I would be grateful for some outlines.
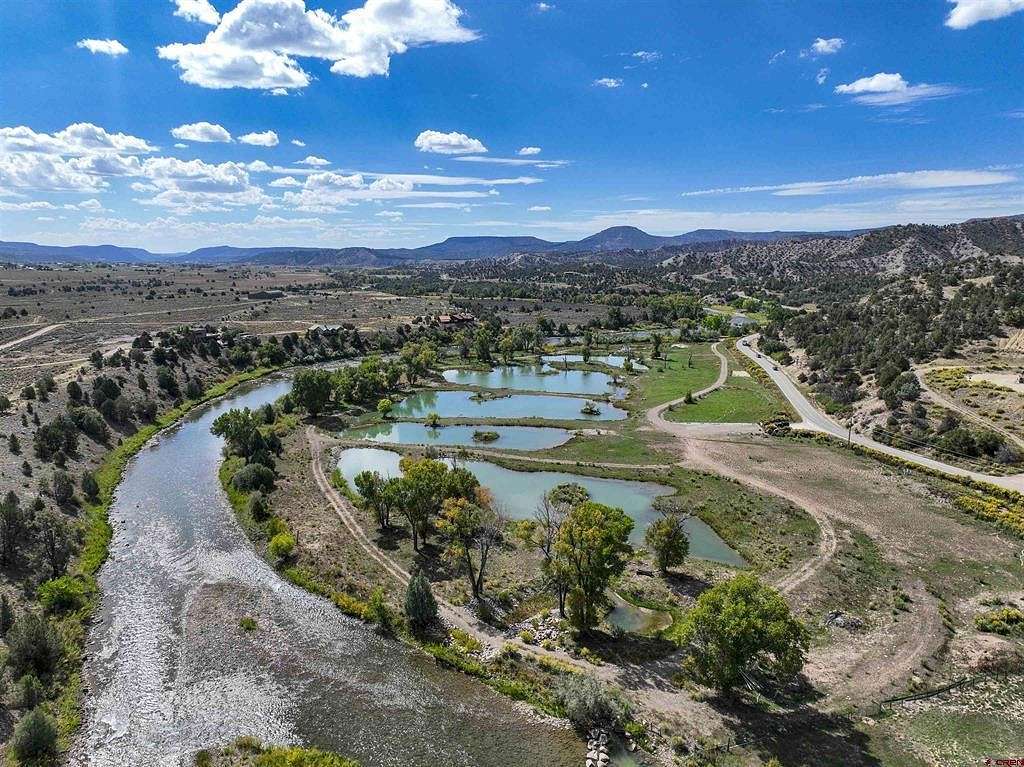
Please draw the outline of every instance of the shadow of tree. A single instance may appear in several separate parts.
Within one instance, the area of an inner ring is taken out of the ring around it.
[[[734,741],[738,746],[756,753],[764,760],[774,757],[783,765],[841,765],[853,767],[879,767],[882,763],[872,750],[869,736],[857,728],[853,718],[844,714],[820,711],[804,706],[790,710],[769,711],[738,699],[716,696],[707,701],[727,722],[727,726],[734,734]]]

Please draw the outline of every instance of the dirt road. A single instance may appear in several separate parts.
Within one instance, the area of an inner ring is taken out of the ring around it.
[[[63,327],[64,323],[58,323],[45,326],[33,332],[7,342],[0,344],[0,351],[6,350],[47,334]]]

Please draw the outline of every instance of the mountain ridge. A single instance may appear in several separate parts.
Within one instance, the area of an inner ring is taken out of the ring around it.
[[[608,252],[626,250],[649,250],[671,245],[734,241],[771,241],[826,236],[850,236],[863,230],[847,232],[817,232],[801,231],[743,232],[728,230],[702,229],[671,236],[653,235],[633,226],[620,225],[611,227],[579,240],[551,241],[531,236],[502,236],[498,235],[454,236],[439,242],[413,248],[374,248],[359,246],[324,248],[305,246],[256,246],[242,247],[226,245],[205,246],[187,252],[159,253],[140,248],[109,245],[51,246],[28,242],[0,242],[0,259],[14,259],[19,263],[73,262],[106,261],[124,263],[237,263],[251,261],[255,263],[276,264],[275,258],[330,265],[329,257],[336,257],[340,265],[360,265],[352,262],[362,255],[372,262],[435,260],[464,260],[501,257],[517,253]]]
[[[894,258],[907,258],[912,262],[941,260],[971,250],[994,254],[1007,253],[1015,256],[1024,253],[1022,242],[1024,215],[975,219],[947,225],[904,224],[868,229],[817,232],[801,231],[742,232],[718,229],[700,229],[673,236],[652,235],[634,226],[614,226],[578,240],[556,242],[530,236],[458,236],[415,248],[375,248],[356,246],[337,248],[298,246],[241,247],[226,245],[207,246],[183,253],[154,253],[144,249],[109,245],[49,246],[26,242],[0,242],[0,259],[18,263],[89,262],[172,264],[199,263],[211,265],[250,264],[273,266],[295,266],[380,267],[422,262],[498,259],[521,254],[571,258],[592,255],[599,261],[602,254],[621,263],[630,259],[633,252],[665,254],[664,262],[698,260],[708,267],[713,261],[774,258],[789,262],[797,254],[829,261],[857,261],[873,269],[888,268]]]

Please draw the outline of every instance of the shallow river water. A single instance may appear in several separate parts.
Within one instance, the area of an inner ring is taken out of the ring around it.
[[[71,754],[71,764],[101,767],[152,767],[190,764],[195,751],[250,734],[270,742],[300,742],[347,753],[367,767],[505,767],[509,765],[579,766],[586,749],[570,731],[538,723],[505,698],[465,676],[442,669],[423,656],[376,634],[323,600],[287,583],[259,558],[236,523],[218,482],[221,440],[208,433],[213,419],[230,407],[257,407],[287,392],[288,382],[267,381],[205,409],[152,442],[130,463],[109,515],[114,531],[110,557],[101,570],[102,604],[89,636],[85,668],[86,702],[83,724]],[[247,615],[256,619],[259,628],[251,633],[240,630],[239,620]]]

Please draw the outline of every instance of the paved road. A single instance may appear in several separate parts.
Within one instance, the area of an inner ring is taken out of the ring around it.
[[[989,483],[1019,492],[1024,492],[1024,474],[1002,477],[989,475],[964,469],[909,451],[882,444],[861,434],[851,433],[843,426],[837,423],[811,403],[790,378],[769,358],[756,351],[754,347],[758,335],[754,334],[743,338],[737,344],[737,349],[764,369],[788,400],[801,419],[800,423],[794,424],[794,428],[823,432],[844,440],[849,438],[852,442],[924,467],[952,475]]]

